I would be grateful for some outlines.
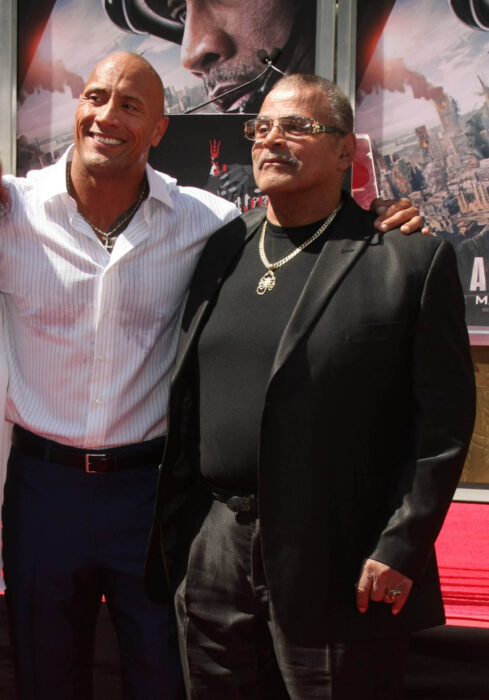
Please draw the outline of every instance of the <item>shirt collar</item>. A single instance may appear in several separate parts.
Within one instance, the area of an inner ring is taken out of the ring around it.
[[[42,180],[42,188],[40,196],[40,203],[42,204],[59,195],[67,194],[66,177],[66,164],[73,146],[72,144],[59,160],[53,165],[43,170],[43,175],[45,175]]]
[[[174,205],[172,195],[175,191],[177,187],[177,183],[176,179],[164,173],[155,171],[149,164],[146,164],[146,173],[149,185],[149,193],[148,198],[153,198],[159,201],[163,204],[173,209]]]
[[[66,169],[67,161],[72,159],[73,143],[55,164],[49,168],[45,169],[46,177],[43,182],[43,188],[41,196],[41,203],[44,203],[53,198],[63,194],[67,194],[66,177]],[[149,194],[148,198],[154,198],[170,208],[174,208],[172,193],[177,188],[176,179],[166,174],[160,172],[156,172],[149,164],[146,164],[146,173],[149,185]]]

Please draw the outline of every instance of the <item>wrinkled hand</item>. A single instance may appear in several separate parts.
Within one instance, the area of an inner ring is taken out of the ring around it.
[[[424,225],[418,209],[412,205],[412,202],[407,198],[388,200],[377,198],[372,201],[370,207],[371,211],[377,213],[378,217],[375,222],[376,228],[382,232],[386,232],[392,229],[400,227],[400,229],[403,233],[408,234],[421,230],[422,234],[430,234],[430,226]]]
[[[356,587],[357,591],[357,607],[360,612],[364,613],[368,608],[370,600],[377,602],[383,602],[391,606],[392,614],[396,615],[401,611],[406,602],[413,584],[413,581],[399,572],[377,561],[370,559],[366,559],[363,565],[359,580]],[[400,595],[393,597],[389,597],[388,592],[391,588],[394,591],[401,591]]]

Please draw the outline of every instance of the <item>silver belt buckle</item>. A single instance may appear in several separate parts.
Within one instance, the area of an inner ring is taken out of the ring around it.
[[[237,513],[244,512],[248,512],[252,511],[255,507],[256,502],[255,497],[251,495],[247,496],[241,496],[235,495],[227,499],[225,503],[230,510]]]

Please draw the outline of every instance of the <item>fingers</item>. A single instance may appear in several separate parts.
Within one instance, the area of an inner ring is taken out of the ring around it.
[[[417,208],[411,207],[398,210],[393,210],[391,206],[385,211],[383,215],[378,217],[375,222],[375,225],[378,230],[385,232],[399,227],[403,233],[409,234],[421,230],[423,223],[422,219]]]
[[[414,211],[419,211],[413,208],[413,216],[409,220],[404,223],[400,225],[401,232],[407,235],[421,230],[424,224],[423,220],[419,214],[414,214]],[[410,210],[403,210],[404,212]]]
[[[409,198],[403,197],[404,198],[392,199],[387,199],[379,198],[375,199],[371,202],[370,209],[380,215],[379,218],[385,218],[401,211],[410,209],[415,211],[419,215],[419,210],[414,206]]]
[[[370,600],[377,602],[383,602],[391,607],[392,614],[397,615],[403,608],[408,598],[412,585],[412,581],[399,572],[379,562],[372,560],[366,560],[363,566],[359,580],[356,587],[357,593],[356,601],[358,610],[363,613],[368,609]]]
[[[407,600],[410,589],[408,590],[400,584],[396,587],[389,586],[385,589],[384,600],[385,603],[392,606],[391,609],[392,614],[396,615],[401,611],[405,604]]]
[[[356,586],[356,599],[357,609],[362,613],[366,612],[368,608],[370,598],[370,594],[372,586],[372,581],[370,577],[365,570],[364,566],[360,578]]]
[[[395,228],[400,228],[403,233],[408,234],[418,231],[428,234],[430,233],[429,227],[425,225],[418,208],[414,207],[409,199],[405,198],[395,200],[389,200],[377,199],[372,201],[371,209],[377,213],[378,217],[374,222],[377,229],[382,232],[386,232]]]

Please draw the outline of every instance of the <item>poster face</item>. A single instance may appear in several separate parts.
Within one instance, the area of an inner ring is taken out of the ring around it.
[[[176,177],[180,183],[206,187],[246,208],[254,201],[256,193],[250,166],[250,143],[243,138],[243,114],[256,114],[267,92],[280,76],[279,71],[314,72],[316,0],[232,0],[187,0],[83,0],[19,0],[19,37],[18,174],[53,163],[72,141],[74,115],[80,93],[95,64],[102,58],[117,51],[132,51],[143,55],[159,73],[165,85],[165,112],[170,115],[170,127],[159,147],[151,153],[150,164]],[[184,114],[212,98],[217,98],[213,104],[204,106],[191,114]],[[267,64],[271,54],[275,69]]]
[[[489,345],[489,32],[489,12],[485,11],[487,17],[475,14],[480,4],[468,2],[427,2],[423,0],[395,0],[384,25],[371,30],[370,34],[358,29],[359,55],[366,55],[365,47],[375,46],[357,74],[356,129],[370,135],[380,193],[386,197],[408,196],[424,214],[433,234],[448,240],[455,246],[466,303],[466,316],[472,343]]]

